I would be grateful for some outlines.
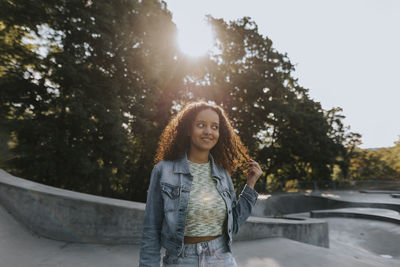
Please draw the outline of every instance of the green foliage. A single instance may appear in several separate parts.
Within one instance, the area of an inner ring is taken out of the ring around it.
[[[380,152],[382,156],[382,160],[386,162],[388,166],[396,172],[397,176],[397,178],[400,178],[400,137],[399,140],[395,142],[395,144],[393,147],[381,149]]]
[[[216,51],[210,55],[197,60],[190,60],[177,51],[175,43],[176,28],[164,3],[156,0],[119,0],[23,1],[1,1],[0,12],[0,125],[8,140],[0,144],[13,144],[5,157],[0,158],[0,165],[16,175],[58,187],[112,197],[144,201],[160,133],[173,113],[187,100],[202,98],[216,102],[224,107],[242,139],[265,172],[256,189],[261,192],[282,189],[285,185],[291,189],[308,180],[329,180],[334,167],[339,168],[342,175],[348,176],[349,162],[359,141],[359,135],[348,131],[342,124],[343,117],[340,108],[324,111],[319,103],[310,99],[307,89],[301,87],[292,75],[294,67],[287,56],[275,50],[270,39],[258,33],[257,25],[247,17],[228,23],[220,19],[208,18],[216,34]],[[232,176],[236,186],[240,188],[246,183],[239,171]]]
[[[282,182],[293,180],[329,180],[334,166],[345,158],[347,151],[343,143],[349,135],[341,122],[340,109],[325,112],[319,103],[312,100],[308,94],[308,90],[300,86],[292,75],[294,68],[287,56],[275,50],[270,39],[258,33],[257,25],[247,17],[228,23],[222,20],[209,17],[209,22],[213,27],[216,34],[217,51],[211,55],[209,61],[203,64],[203,70],[197,65],[189,68],[186,85],[190,96],[194,98],[201,97],[215,102],[225,107],[236,129],[256,160],[260,162],[267,174],[273,174]],[[266,175],[257,185],[257,190],[264,191],[268,188]]]
[[[282,191],[283,189],[282,183],[278,177],[273,173],[271,173],[266,176],[266,189],[271,192],[278,191]]]
[[[1,18],[4,26],[1,32],[2,70],[1,84],[2,123],[14,132],[16,145],[11,152],[17,156],[7,162],[8,170],[20,176],[52,185],[79,191],[143,201],[145,196],[146,178],[150,174],[152,158],[158,137],[169,116],[168,112],[176,96],[171,88],[176,88],[179,74],[170,66],[174,63],[176,52],[174,46],[175,27],[164,4],[157,1],[75,1],[9,1],[2,3]],[[38,36],[46,41],[46,53],[37,53],[39,44],[27,47],[22,39],[28,36]]]
[[[349,178],[356,180],[396,179],[400,179],[400,143],[398,140],[393,147],[385,148],[374,150],[364,150],[360,149],[356,150],[350,161],[349,174]]]

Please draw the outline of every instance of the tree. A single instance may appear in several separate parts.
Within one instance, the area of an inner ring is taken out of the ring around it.
[[[382,157],[382,160],[386,162],[389,167],[397,174],[395,176],[398,180],[400,177],[400,139],[394,143],[394,146],[388,148],[384,148],[379,151]]]
[[[301,87],[292,75],[294,68],[286,54],[281,54],[273,48],[271,40],[258,33],[257,25],[247,17],[228,23],[222,20],[209,17],[209,21],[216,34],[216,44],[217,52],[212,54],[209,61],[204,64],[203,71],[198,68],[190,68],[186,84],[191,98],[202,97],[213,101],[224,106],[244,142],[252,152],[252,156],[262,163],[266,172],[284,183],[289,180],[329,180],[338,156],[342,154],[345,149],[341,140],[337,138],[339,132],[329,123],[329,119],[320,104],[310,99],[307,89]],[[267,179],[265,175],[257,188],[261,192],[266,190]]]
[[[174,67],[176,52],[174,44],[175,26],[164,3],[155,0],[86,1],[74,0],[70,1],[9,1],[2,3],[1,20],[5,26],[4,36],[9,36],[13,29],[19,29],[21,33],[12,35],[12,42],[22,45],[23,52],[6,45],[3,39],[2,50],[8,49],[5,55],[16,60],[11,64],[2,64],[4,74],[1,78],[2,104],[8,110],[2,112],[3,123],[13,131],[17,145],[12,152],[17,156],[6,164],[10,170],[18,175],[48,184],[79,191],[138,200],[143,200],[146,195],[142,185],[143,177],[150,177],[150,164],[158,136],[169,115],[165,110],[169,110],[176,95],[171,90],[179,79],[179,74]],[[37,47],[24,47],[23,38],[30,35],[46,40],[47,53],[39,54],[34,52]]]
[[[141,201],[145,199],[159,135],[173,113],[189,100],[200,98],[216,102],[224,107],[232,121],[234,127],[250,150],[253,157],[262,164],[266,174],[255,188],[260,192],[272,187],[266,183],[268,179],[280,183],[314,180],[329,180],[334,166],[340,165],[345,172],[349,159],[345,144],[357,136],[347,132],[341,121],[343,117],[338,109],[326,111],[308,95],[308,90],[300,86],[293,76],[294,67],[287,56],[275,50],[270,39],[258,33],[257,25],[247,17],[228,23],[222,20],[208,17],[216,35],[216,51],[196,61],[188,59],[175,48],[176,29],[164,2],[155,0],[125,0],[17,1],[1,2],[0,15],[0,97],[1,101],[0,126],[8,130],[15,146],[12,150],[13,157],[1,165],[16,175],[51,185],[84,192]],[[232,176],[236,187],[240,188],[245,182],[238,172]]]
[[[349,173],[349,177],[353,180],[371,180],[388,179],[392,179],[400,176],[382,157],[381,151],[371,151],[359,149],[350,160]]]

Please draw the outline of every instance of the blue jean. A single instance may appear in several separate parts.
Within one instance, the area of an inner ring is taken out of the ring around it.
[[[206,267],[210,266],[227,267],[237,267],[236,262],[232,254],[229,250],[227,243],[227,237],[223,235],[208,242],[203,242],[192,244],[185,244],[183,252],[181,256],[176,256],[169,254],[167,249],[163,260],[163,267]]]

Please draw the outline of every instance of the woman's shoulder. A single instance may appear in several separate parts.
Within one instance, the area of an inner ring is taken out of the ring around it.
[[[160,170],[165,168],[169,168],[173,167],[174,164],[176,160],[164,160],[160,161],[154,165],[154,169]]]

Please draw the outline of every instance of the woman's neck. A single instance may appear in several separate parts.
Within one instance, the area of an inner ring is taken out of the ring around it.
[[[191,162],[198,163],[208,163],[209,151],[195,151],[189,150],[187,157]]]

